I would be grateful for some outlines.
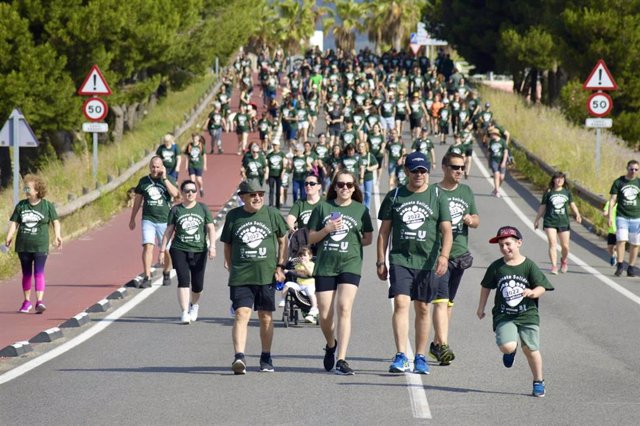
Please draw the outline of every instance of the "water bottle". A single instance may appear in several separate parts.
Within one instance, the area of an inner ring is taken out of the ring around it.
[[[277,282],[276,281],[275,288],[278,291],[282,291],[284,287],[284,282],[279,282],[281,281]]]

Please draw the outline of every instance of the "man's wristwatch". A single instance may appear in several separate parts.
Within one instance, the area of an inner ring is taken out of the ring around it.
[[[278,264],[277,263],[276,268],[280,268],[284,270],[285,269],[285,265],[283,264]]]

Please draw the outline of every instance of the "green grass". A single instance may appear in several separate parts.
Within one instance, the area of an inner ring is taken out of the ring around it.
[[[640,158],[637,154],[625,147],[624,143],[608,132],[601,132],[601,155],[600,170],[596,172],[595,159],[595,150],[596,140],[595,131],[571,124],[562,115],[559,110],[540,105],[528,105],[522,97],[511,93],[504,92],[481,86],[479,91],[483,101],[489,101],[495,117],[510,133],[518,142],[557,170],[565,172],[570,179],[589,189],[594,193],[607,198],[610,187],[614,179],[625,173],[625,165],[630,159]],[[585,119],[587,115],[585,107]]]
[[[119,143],[111,143],[99,146],[98,181],[104,184],[107,180],[107,175],[117,176],[121,170],[127,169],[131,163],[138,161],[145,156],[145,150],[154,151],[159,144],[162,136],[183,122],[185,113],[190,112],[201,96],[209,90],[216,78],[208,73],[181,91],[171,92],[154,107],[132,132],[125,133],[123,140]],[[60,206],[66,204],[68,194],[81,195],[84,187],[95,189],[92,177],[92,164],[91,143],[87,137],[87,144],[72,158],[64,162],[59,161],[51,162],[39,172],[46,180],[49,192],[46,198]],[[79,235],[82,230],[90,229],[107,220],[126,205],[126,190],[135,184],[148,171],[144,168],[116,191],[103,196],[90,205],[62,219],[62,230],[63,238]],[[0,281],[9,278],[19,270],[19,262],[14,252],[0,255]],[[8,219],[13,209],[12,187],[0,192],[0,217]],[[0,231],[0,241],[4,242],[6,235],[6,227]],[[186,131],[181,139],[188,137],[192,131]]]

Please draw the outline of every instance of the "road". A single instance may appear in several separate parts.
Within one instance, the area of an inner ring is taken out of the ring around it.
[[[509,178],[503,188],[506,196],[500,199],[490,196],[492,186],[484,169],[485,160],[479,148],[469,184],[475,191],[482,226],[471,232],[470,247],[476,261],[466,273],[457,298],[449,341],[457,359],[448,368],[432,364],[430,376],[397,375],[386,372],[395,348],[390,324],[391,304],[386,297],[387,285],[375,276],[375,244],[366,248],[362,283],[355,303],[352,338],[348,358],[357,375],[344,377],[325,372],[322,367],[323,339],[318,326],[276,327],[273,356],[276,373],[257,373],[260,347],[256,320],[251,323],[247,349],[248,375],[235,377],[231,371],[232,352],[227,275],[220,256],[208,264],[199,322],[188,326],[180,325],[174,285],[134,291],[139,294],[127,301],[107,322],[95,322],[105,330],[63,353],[61,348],[74,345],[71,339],[56,347],[62,354],[0,386],[0,423],[105,424],[300,424],[321,422],[331,424],[422,424],[433,421],[454,424],[636,424],[640,413],[640,333],[640,287],[637,279],[614,277],[603,250],[604,243],[574,224],[570,272],[549,278],[557,290],[545,294],[541,301],[541,334],[547,396],[541,399],[531,397],[531,373],[520,352],[512,369],[504,369],[488,317],[481,321],[475,315],[481,279],[487,266],[500,255],[496,246],[487,242],[501,224],[517,225],[524,234],[523,252],[546,270],[549,266],[544,235],[529,228],[540,198],[525,184]],[[374,203],[375,211],[385,191],[385,173]],[[430,178],[433,183],[442,179],[439,167]],[[445,149],[437,145],[438,159]],[[583,261],[587,269],[576,265]]]

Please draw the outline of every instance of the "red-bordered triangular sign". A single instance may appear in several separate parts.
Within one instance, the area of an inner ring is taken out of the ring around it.
[[[111,90],[106,81],[106,80],[97,65],[94,64],[91,69],[84,81],[80,87],[77,93],[84,96],[101,95],[110,95],[112,94]]]
[[[616,90],[618,87],[612,75],[603,59],[599,59],[586,81],[583,84],[583,89],[590,90]]]

